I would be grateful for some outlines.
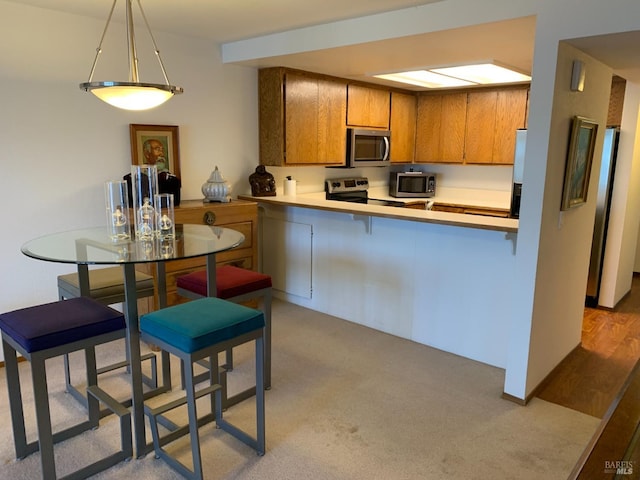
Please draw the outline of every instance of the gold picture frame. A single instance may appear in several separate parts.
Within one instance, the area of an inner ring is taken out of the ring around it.
[[[593,120],[579,116],[574,116],[572,123],[568,154],[565,170],[564,183],[561,210],[564,211],[586,203],[590,178],[591,168],[593,161],[594,149],[598,128],[598,124]]]
[[[156,125],[130,124],[130,132],[132,165],[141,165],[156,164],[158,167],[158,173],[167,171],[180,178],[179,137],[179,127],[170,125]]]

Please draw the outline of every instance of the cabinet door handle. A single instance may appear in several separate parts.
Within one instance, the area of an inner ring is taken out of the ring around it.
[[[203,217],[203,222],[208,225],[214,225],[215,221],[216,221],[216,217],[215,213],[211,211],[206,211]]]

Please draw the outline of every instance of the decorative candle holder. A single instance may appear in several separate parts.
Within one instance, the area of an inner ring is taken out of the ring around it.
[[[175,258],[176,242],[175,236],[172,238],[158,238],[158,251],[160,258],[165,259]]]
[[[174,202],[174,194],[163,193],[161,194],[156,194],[154,200],[156,212],[156,225],[159,238],[163,240],[167,239],[171,239],[175,237],[175,225]]]
[[[155,196],[158,191],[158,182],[157,169],[155,166],[143,165],[132,165],[131,177],[133,201],[132,204],[135,217],[135,235],[137,240],[148,240],[156,237],[157,223],[157,218],[155,206]]]
[[[129,205],[127,183],[126,181],[110,181],[105,183],[105,198],[107,225],[110,238],[113,242],[128,240],[131,235],[131,228],[129,216]]]
[[[135,242],[136,258],[144,260],[153,260],[157,259],[157,253],[158,247],[157,242],[157,238],[152,238],[150,239],[137,239]]]

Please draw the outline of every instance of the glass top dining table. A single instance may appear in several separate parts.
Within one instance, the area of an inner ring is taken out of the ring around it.
[[[106,227],[93,227],[43,235],[27,242],[21,248],[22,254],[38,260],[77,265],[81,295],[88,296],[90,291],[88,265],[121,265],[123,269],[125,294],[124,311],[127,328],[127,357],[130,361],[130,374],[132,389],[132,414],[134,421],[134,441],[136,457],[140,458],[153,449],[152,444],[147,444],[145,429],[143,379],[142,375],[135,272],[136,264],[156,264],[156,291],[160,308],[166,307],[166,286],[165,263],[174,260],[206,256],[206,265],[209,296],[216,296],[215,274],[216,270],[216,254],[239,246],[244,240],[244,235],[232,229],[214,226],[187,224],[177,224],[174,238],[165,239],[155,238],[151,240],[112,240]],[[170,374],[168,368],[168,354],[163,351],[163,384],[170,387]]]
[[[187,224],[177,224],[175,237],[167,239],[139,240],[134,239],[114,240],[110,238],[106,227],[94,227],[49,234],[34,239],[24,244],[21,249],[24,254],[35,259],[60,263],[66,263],[94,265],[108,265],[130,263],[138,264],[197,257],[234,248],[244,241],[244,236],[239,232],[227,228],[203,225]]]

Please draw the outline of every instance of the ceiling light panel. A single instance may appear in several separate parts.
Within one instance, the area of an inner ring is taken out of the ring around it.
[[[474,83],[466,80],[451,77],[425,70],[417,70],[415,71],[401,72],[386,74],[374,75],[374,77],[388,80],[403,83],[429,88],[435,88],[454,87],[474,85]]]
[[[502,66],[491,63],[474,64],[422,69],[403,72],[397,72],[372,75],[377,78],[428,88],[444,88],[480,85],[518,83],[531,81],[531,77]]]
[[[469,81],[478,84],[488,84],[513,83],[530,81],[531,77],[498,65],[488,63],[484,64],[463,65],[450,67],[430,69],[431,71]]]

